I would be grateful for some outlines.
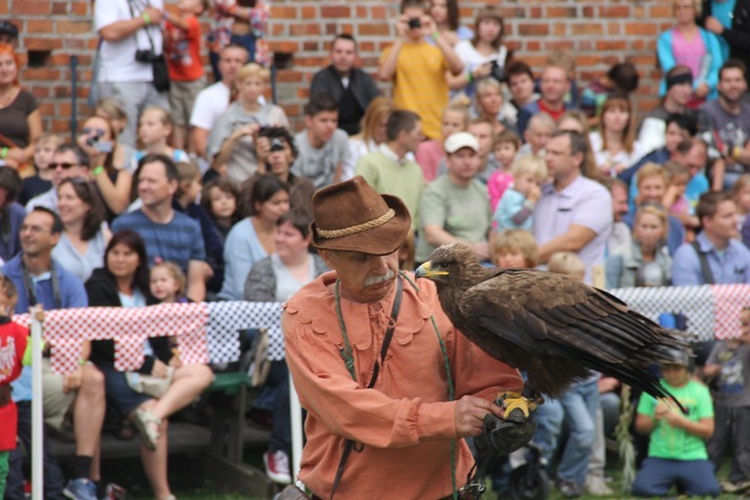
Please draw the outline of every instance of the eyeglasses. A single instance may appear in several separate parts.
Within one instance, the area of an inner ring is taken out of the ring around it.
[[[102,136],[107,132],[103,129],[99,128],[88,127],[84,127],[83,129],[82,127],[82,134],[86,135],[93,134],[94,134],[98,136]]]
[[[73,163],[50,163],[48,168],[52,170],[54,170],[58,168],[59,167],[63,169],[64,170],[71,169],[69,168],[80,166],[79,164]]]
[[[21,234],[22,233],[27,231],[38,234],[47,232],[51,233],[52,231],[49,229],[39,226],[34,225],[32,226],[26,225],[22,225],[20,229]]]

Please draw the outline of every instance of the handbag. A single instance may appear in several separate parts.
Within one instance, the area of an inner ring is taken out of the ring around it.
[[[131,389],[136,392],[150,396],[159,399],[166,393],[170,386],[174,375],[174,367],[168,365],[167,370],[167,376],[163,378],[150,375],[143,374],[136,372],[125,372],[126,380]]]
[[[152,83],[158,92],[170,91],[170,82],[168,69],[166,59],[163,54],[156,55],[152,61],[153,79]],[[150,35],[148,40],[151,41]]]

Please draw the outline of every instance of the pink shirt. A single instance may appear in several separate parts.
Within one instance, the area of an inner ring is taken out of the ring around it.
[[[490,200],[492,213],[494,213],[499,202],[505,190],[511,186],[514,180],[512,174],[497,169],[490,177],[487,183],[488,192]]]
[[[364,444],[362,452],[351,453],[336,496],[342,498],[374,498],[439,499],[451,494],[450,452],[451,440],[456,438],[455,403],[447,401],[448,389],[442,352],[430,318],[432,314],[446,346],[455,385],[455,400],[469,394],[492,400],[500,391],[518,390],[523,384],[517,371],[487,355],[454,328],[440,306],[434,283],[424,279],[418,280],[419,294],[405,279],[401,308],[391,344],[374,388],[366,389],[389,319],[396,288],[383,300],[373,303],[361,303],[341,298],[341,308],[352,350],[357,381],[350,376],[340,352],[343,342],[332,289],[337,273],[328,272],[304,287],[285,304],[281,325],[286,344],[286,359],[303,407],[309,411],[304,425],[307,441],[303,451],[299,479],[320,498],[329,498],[346,437]],[[474,459],[464,440],[458,440],[455,474],[460,488],[465,482]]]
[[[706,54],[707,50],[702,37],[700,31],[696,30],[695,36],[690,40],[684,37],[683,33],[679,30],[673,28],[672,35],[672,46],[676,64],[686,65],[691,69],[693,77],[697,80],[701,74],[702,61]]]
[[[436,178],[440,161],[446,156],[441,141],[437,140],[430,140],[421,142],[416,151],[416,162],[422,167],[425,183],[429,183]]]

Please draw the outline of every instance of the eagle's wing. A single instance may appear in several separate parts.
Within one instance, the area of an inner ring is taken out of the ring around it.
[[[492,332],[530,352],[576,359],[592,368],[610,373],[617,372],[616,365],[641,361],[646,365],[656,361],[649,347],[660,343],[661,329],[648,319],[628,309],[626,305],[608,293],[590,287],[570,277],[539,271],[510,269],[470,288],[464,293],[460,302],[460,309],[469,324]]]

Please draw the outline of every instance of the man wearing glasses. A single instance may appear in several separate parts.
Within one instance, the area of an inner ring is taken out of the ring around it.
[[[51,372],[49,357],[44,358],[42,368],[45,422],[59,432],[62,427],[65,414],[72,405],[75,415],[73,424],[76,449],[72,478],[66,486],[57,463],[45,447],[44,464],[45,498],[62,498],[63,487],[70,498],[92,500],[97,498],[93,479],[99,479],[99,465],[94,460],[105,412],[105,392],[103,374],[88,359],[90,344],[87,340],[82,347],[78,368],[71,374],[62,375]],[[56,213],[45,207],[36,207],[26,215],[20,230],[21,253],[2,266],[1,272],[13,281],[18,293],[15,313],[26,313],[30,306],[39,303],[48,311],[53,309],[87,307],[88,299],[82,282],[51,257],[51,253],[60,238],[63,229],[62,222]],[[13,384],[13,398],[17,403],[19,415],[18,436],[29,450],[31,434],[31,370],[26,366],[20,377]],[[9,473],[6,492],[9,498],[23,498],[22,452],[18,449],[11,453]],[[66,157],[55,154],[55,162],[60,162]],[[75,170],[79,167],[70,167],[64,170]]]
[[[89,178],[89,156],[78,145],[67,143],[59,146],[56,150],[53,156],[53,160],[49,167],[52,173],[52,189],[33,198],[25,206],[26,211],[30,213],[35,207],[44,207],[56,212],[58,203],[57,188],[62,181],[69,178]]]

